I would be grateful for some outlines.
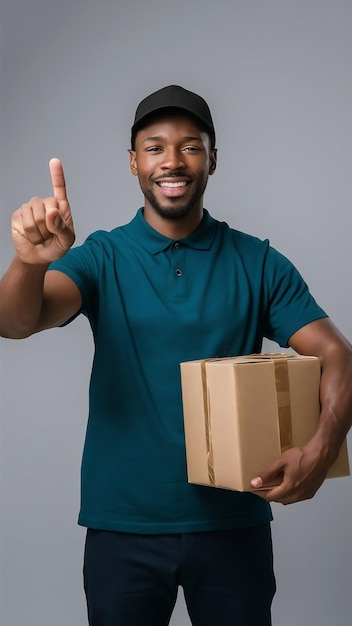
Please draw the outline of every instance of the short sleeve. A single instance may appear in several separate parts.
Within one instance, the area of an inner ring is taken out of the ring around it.
[[[80,291],[82,298],[82,307],[80,312],[92,319],[97,305],[98,294],[99,260],[101,253],[101,247],[98,240],[93,234],[80,246],[75,247],[68,251],[64,257],[50,264],[49,269],[59,271],[67,275],[76,285]]]
[[[288,347],[289,338],[302,327],[311,322],[321,318],[327,317],[327,313],[319,306],[310,292],[308,286],[295,266],[283,255],[273,248],[269,246],[264,268],[264,289],[266,308],[264,335],[284,347]]]

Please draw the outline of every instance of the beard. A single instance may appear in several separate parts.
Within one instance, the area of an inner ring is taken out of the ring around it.
[[[143,190],[144,196],[157,214],[164,219],[173,220],[181,219],[189,215],[199,203],[204,193],[206,186],[206,182],[203,181],[198,183],[191,197],[185,201],[179,198],[167,198],[164,202],[160,202],[150,188]]]

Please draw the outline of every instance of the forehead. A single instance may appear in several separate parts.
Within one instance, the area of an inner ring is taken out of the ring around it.
[[[198,121],[197,118],[188,113],[177,110],[169,110],[162,113],[150,116],[138,130],[136,136],[136,141],[143,141],[149,137],[166,137],[171,135],[175,135],[198,138],[203,141],[209,140],[209,136],[207,132]]]

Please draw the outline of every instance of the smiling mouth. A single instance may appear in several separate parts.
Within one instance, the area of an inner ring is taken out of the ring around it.
[[[185,177],[178,177],[173,180],[169,177],[165,177],[154,181],[160,189],[162,194],[166,197],[171,199],[174,198],[179,198],[183,197],[187,189],[191,182],[191,180]]]
[[[187,186],[188,182],[187,181],[175,182],[173,182],[161,181],[157,183],[160,187],[167,188],[176,188],[183,187]]]

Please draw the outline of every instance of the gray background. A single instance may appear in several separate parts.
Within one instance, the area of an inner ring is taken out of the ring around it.
[[[7,267],[13,253],[9,227],[11,212],[33,195],[51,195],[47,161],[54,155],[63,160],[79,244],[95,228],[110,229],[131,219],[142,200],[136,179],[130,175],[128,163],[129,131],[136,105],[142,97],[166,84],[177,83],[204,95],[210,104],[218,133],[219,168],[208,184],[205,206],[217,217],[242,230],[267,238],[297,264],[318,300],[348,338],[352,338],[350,270],[352,260],[351,231],[352,4],[350,0],[218,0],[214,2],[195,0],[162,1],[134,0],[3,0],[1,4],[1,272]],[[7,626],[84,626],[86,622],[81,576],[84,530],[76,525],[79,497],[79,469],[87,414],[87,390],[93,346],[87,322],[82,317],[65,330],[56,329],[20,342],[1,340],[1,623]],[[348,478],[326,481],[314,500],[285,508],[275,505],[273,526],[278,593],[273,606],[274,626],[347,626],[352,623],[351,588],[352,571],[351,506],[352,480]],[[172,620],[173,626],[189,625],[181,593]]]

